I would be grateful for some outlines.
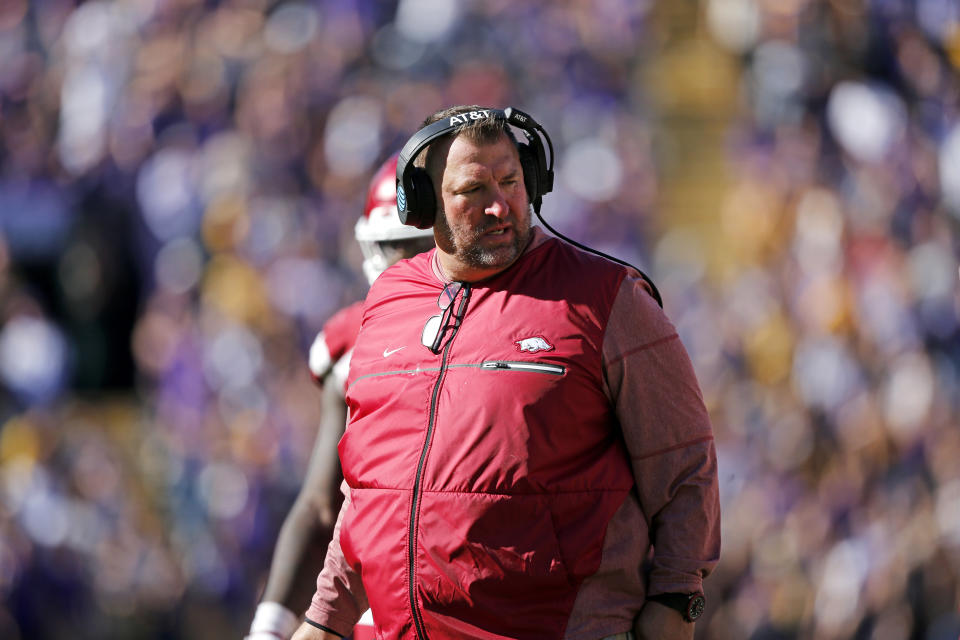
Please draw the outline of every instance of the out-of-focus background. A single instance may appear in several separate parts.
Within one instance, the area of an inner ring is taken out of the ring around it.
[[[955,640],[960,634],[960,282],[960,4],[955,0],[293,0],[1,0],[0,15],[0,637],[6,640],[240,638],[249,624],[281,519],[295,496],[313,440],[321,400],[306,371],[306,348],[327,317],[366,292],[353,228],[371,172],[438,107],[459,103],[520,107],[547,127],[558,154],[557,190],[545,199],[544,216],[564,233],[640,265],[654,277],[693,360],[714,422],[720,459],[724,524],[722,562],[707,584],[709,606],[698,639]]]

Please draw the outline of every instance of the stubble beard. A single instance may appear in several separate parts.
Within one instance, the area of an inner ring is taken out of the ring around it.
[[[438,212],[436,225],[447,245],[453,248],[453,255],[470,268],[487,269],[508,266],[521,254],[529,240],[531,228],[531,219],[527,216],[524,220],[519,217],[512,221],[514,234],[512,240],[509,244],[490,248],[482,246],[482,238],[489,229],[501,223],[494,217],[480,228],[459,228],[455,230],[448,226],[443,210]]]

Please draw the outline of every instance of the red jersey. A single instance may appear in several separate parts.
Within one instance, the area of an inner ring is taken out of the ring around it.
[[[363,311],[363,301],[358,301],[342,309],[329,318],[312,343],[309,353],[309,366],[311,374],[318,384],[322,384],[323,379],[333,370],[335,364],[351,351],[355,343],[360,327]]]

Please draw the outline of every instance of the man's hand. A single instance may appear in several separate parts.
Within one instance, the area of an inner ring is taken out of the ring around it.
[[[634,630],[637,640],[692,640],[694,636],[694,623],[687,622],[681,613],[658,602],[648,601],[641,610],[634,625]]]
[[[301,624],[290,640],[341,640],[341,636],[336,634],[324,631],[305,622]]]

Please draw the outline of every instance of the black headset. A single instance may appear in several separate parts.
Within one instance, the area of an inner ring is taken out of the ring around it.
[[[502,120],[521,130],[527,142],[517,141],[519,155],[525,187],[531,204],[539,220],[553,234],[584,250],[637,270],[641,276],[650,286],[653,296],[662,308],[663,303],[657,287],[643,271],[624,261],[576,242],[553,229],[540,214],[543,196],[552,191],[554,180],[554,151],[551,139],[543,127],[527,114],[510,106],[505,109],[478,109],[462,112],[432,123],[421,129],[410,138],[400,151],[397,164],[397,206],[400,222],[423,230],[433,226],[436,214],[436,196],[431,179],[425,168],[414,166],[413,162],[420,152],[437,139],[455,132],[468,123],[490,118]],[[549,166],[545,154],[544,140],[549,150]]]

